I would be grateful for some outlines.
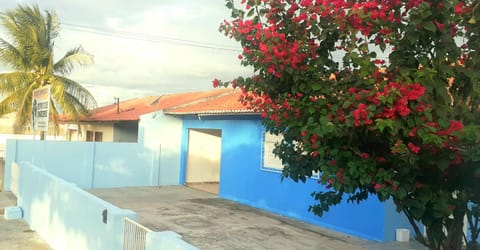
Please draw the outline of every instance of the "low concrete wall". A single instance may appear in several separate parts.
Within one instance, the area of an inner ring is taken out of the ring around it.
[[[182,237],[178,234],[172,231],[166,231],[162,232],[151,232],[147,233],[146,240],[146,250],[197,250],[199,249],[189,244],[182,240]]]
[[[86,189],[137,186],[151,186],[174,185],[180,184],[180,164],[182,129],[182,120],[172,117],[166,116],[160,113],[142,115],[139,127],[138,143],[86,142],[50,141],[16,140],[11,139],[7,140],[7,145],[4,180],[3,186],[5,191],[9,191],[10,179],[10,167],[12,162],[29,162],[65,180],[76,184],[80,187]]]
[[[6,150],[6,144],[8,139],[28,139],[26,140],[33,139],[38,140],[40,139],[40,135],[38,134],[34,136],[31,134],[0,134],[0,158],[5,158]],[[65,140],[65,136],[52,136],[48,135],[45,139],[47,140],[54,141],[63,141]]]
[[[124,217],[135,218],[136,214],[130,210],[121,209],[81,189],[74,184],[63,180],[29,163],[20,163],[19,168],[19,190],[18,205],[23,211],[23,219],[54,249],[106,249],[122,249]]]
[[[119,250],[123,248],[124,217],[135,219],[136,213],[130,210],[119,208],[81,189],[74,184],[57,177],[29,163],[18,164],[19,176],[18,210],[23,215],[23,219],[55,250],[63,249],[74,250]],[[182,240],[180,235],[172,231],[152,232],[147,233],[146,250],[195,250],[199,249]]]
[[[168,177],[172,173],[166,172],[159,172],[160,167],[159,162],[160,152],[147,149],[142,145],[137,143],[115,143],[48,141],[16,140],[8,140],[7,145],[7,153],[6,157],[4,182],[3,186],[5,191],[9,191],[11,167],[12,162],[28,162],[53,174],[69,182],[75,183],[78,187],[87,189],[138,186],[149,186],[166,185],[159,180],[160,175],[164,176],[164,179],[174,179],[178,185],[178,174]]]

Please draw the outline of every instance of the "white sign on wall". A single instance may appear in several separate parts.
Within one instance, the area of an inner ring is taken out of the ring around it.
[[[41,131],[48,131],[49,114],[50,96],[50,85],[45,86],[47,87],[43,87],[33,90],[32,111],[32,126],[34,131],[40,130]]]

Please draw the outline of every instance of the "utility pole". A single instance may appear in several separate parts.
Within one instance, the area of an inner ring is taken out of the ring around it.
[[[115,103],[116,101],[117,110],[117,114],[119,114],[119,97],[114,97]]]

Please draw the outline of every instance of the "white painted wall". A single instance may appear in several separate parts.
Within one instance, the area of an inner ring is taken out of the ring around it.
[[[155,152],[159,152],[152,157],[153,164],[158,164],[158,172],[152,173],[152,176],[156,176],[157,180],[152,180],[152,183],[158,182],[167,185],[178,185],[180,180],[180,172],[182,133],[182,120],[172,116],[167,116],[159,112],[146,114],[141,116],[139,126],[138,143],[144,145],[145,150],[149,150]]]

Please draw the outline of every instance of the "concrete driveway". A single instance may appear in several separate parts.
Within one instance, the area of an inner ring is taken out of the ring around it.
[[[228,249],[309,249],[322,250],[333,249],[338,250],[383,249],[425,249],[414,243],[392,243],[382,244],[363,240],[343,234],[337,233],[250,207],[226,200],[205,192],[182,186],[171,186],[169,187],[150,187],[103,189],[88,190],[93,194],[122,208],[131,209],[137,213],[137,221],[155,231],[172,230],[182,235],[184,240],[195,246],[205,250]]]
[[[49,250],[51,249],[38,234],[30,229],[28,225],[25,221],[21,219],[13,220],[5,220],[3,214],[5,207],[14,206],[16,205],[16,197],[12,193],[8,192],[0,192],[0,249],[19,250]]]

